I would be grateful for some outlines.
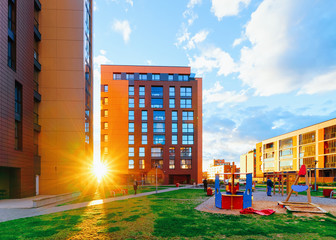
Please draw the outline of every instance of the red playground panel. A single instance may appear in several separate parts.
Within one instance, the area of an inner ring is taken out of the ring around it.
[[[222,209],[238,209],[243,209],[243,195],[222,195]],[[232,208],[231,208],[231,204],[232,204]]]

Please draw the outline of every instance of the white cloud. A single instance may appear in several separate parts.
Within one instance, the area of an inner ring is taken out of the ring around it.
[[[106,55],[106,51],[104,50],[100,50],[100,52],[102,55]]]
[[[123,37],[124,42],[127,43],[129,41],[131,32],[132,32],[129,22],[126,20],[123,21],[115,20],[112,27],[113,30],[121,34]]]
[[[148,65],[152,65],[152,61],[151,60],[147,60],[146,63]]]
[[[201,30],[201,31],[197,33],[190,39],[186,45],[185,47],[184,45],[184,49],[190,49],[188,50],[195,48],[195,44],[201,43],[202,42],[206,39],[208,34],[209,34],[209,32],[205,30]],[[189,39],[189,36],[188,37]]]
[[[133,8],[133,0],[126,0],[126,3],[129,3]]]
[[[211,10],[215,15],[218,19],[220,21],[223,17],[228,16],[233,16],[238,15],[242,8],[248,6],[250,2],[250,0],[212,0],[212,6]]]
[[[243,82],[256,90],[255,95],[268,96],[275,94],[288,93],[297,90],[301,93],[313,94],[330,90],[335,90],[335,77],[336,61],[335,57],[336,48],[334,42],[336,38],[332,30],[327,26],[333,26],[336,22],[334,15],[335,2],[331,1],[327,1],[319,2],[318,7],[313,1],[271,0],[264,0],[252,15],[250,22],[246,25],[245,35],[252,45],[251,47],[244,47],[241,49],[240,68],[240,73],[239,77]]]
[[[303,86],[299,92],[299,94],[305,94],[303,93],[309,94],[324,93],[322,92],[332,91],[336,90],[336,71],[335,69],[331,71],[321,75],[319,75],[313,78],[312,81]]]
[[[193,23],[198,17],[198,15],[194,13],[195,12],[191,9],[188,9],[183,12],[183,16],[184,18],[188,18],[188,20],[187,21],[189,26],[193,24]]]
[[[214,87],[207,90],[205,89],[203,92],[203,99],[204,99],[203,103],[206,104],[212,103],[210,104],[217,103],[217,107],[222,107],[226,105],[224,104],[230,103],[234,103],[243,102],[247,100],[248,99],[246,90],[241,90],[240,92],[232,91],[225,91],[225,90],[221,84],[217,81],[214,86]]]
[[[201,51],[201,55],[197,56],[193,56],[193,58],[189,57],[189,65],[193,68],[191,69],[196,69],[198,75],[199,74],[200,75],[204,73],[213,71],[213,69],[218,69],[217,74],[218,75],[222,75],[226,76],[238,70],[236,64],[232,58],[228,53],[224,51],[219,48],[209,47],[211,48],[202,49]]]
[[[271,129],[274,129],[272,130],[279,128],[280,128],[286,124],[286,122],[282,119],[277,120],[273,121],[273,125]]]
[[[177,42],[175,44],[177,47],[181,45],[184,42],[188,40],[189,40],[190,36],[190,34],[184,24],[182,24],[182,27],[179,34],[178,33]]]
[[[192,8],[196,5],[201,3],[203,1],[201,0],[190,0],[188,3],[187,8]]]
[[[97,11],[99,9],[97,3],[97,1],[95,1],[97,0],[93,1],[93,11]]]

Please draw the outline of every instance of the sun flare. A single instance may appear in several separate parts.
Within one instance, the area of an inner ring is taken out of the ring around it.
[[[100,162],[95,162],[93,168],[94,175],[95,175],[98,181],[99,184],[103,178],[107,173],[108,171],[107,166],[103,163],[99,161]]]

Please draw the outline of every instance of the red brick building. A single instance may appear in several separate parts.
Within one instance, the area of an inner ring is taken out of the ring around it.
[[[27,1],[9,0],[0,1],[0,50],[2,56],[0,60],[0,190],[0,198],[13,198],[30,196],[41,194],[54,194],[72,191],[77,183],[79,168],[92,159],[92,83],[91,69],[92,65],[91,46],[92,39],[91,0],[70,1],[48,0],[31,0]]]
[[[101,81],[102,87],[101,98],[102,102],[101,131],[101,146],[102,158],[110,165],[114,172],[125,175],[131,180],[135,178],[150,183],[155,183],[155,172],[158,172],[159,182],[166,184],[200,182],[202,181],[202,79],[194,77],[190,72],[190,67],[129,66],[106,65],[101,67]]]

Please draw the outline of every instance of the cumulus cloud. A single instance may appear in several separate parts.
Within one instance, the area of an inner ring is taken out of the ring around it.
[[[250,0],[212,0],[212,5],[211,10],[218,19],[220,21],[223,17],[230,16],[234,16],[239,14],[239,13],[243,8],[248,6],[250,2]]]
[[[122,36],[125,43],[127,43],[129,41],[131,32],[132,32],[129,22],[126,20],[122,21],[118,20],[115,20],[112,26],[112,29],[118,33],[120,33]]]
[[[336,1],[307,1],[301,0],[297,1],[287,0],[264,0],[252,15],[249,23],[247,24],[245,32],[246,38],[251,42],[251,47],[244,47],[241,49],[240,70],[239,78],[246,84],[256,89],[256,95],[269,96],[274,94],[287,93],[298,90],[302,93],[306,93],[311,94],[331,90],[335,90],[336,46],[336,33],[333,29],[336,23],[336,19],[334,13],[336,9]]]
[[[192,8],[196,5],[201,3],[203,1],[201,0],[190,0],[187,5],[187,8]]]
[[[189,39],[189,40],[187,44],[184,47],[184,49],[190,49],[188,50],[195,48],[195,45],[204,41],[207,37],[209,33],[209,32],[205,30],[201,30],[201,31],[197,33],[190,39],[189,38],[189,34],[187,37],[186,35],[186,39]]]
[[[214,86],[214,87],[207,90],[205,89],[203,92],[203,97],[204,101],[203,102],[204,104],[213,103],[217,103],[218,108],[219,107],[223,107],[225,104],[230,103],[237,103],[246,101],[248,99],[246,90],[241,90],[240,92],[232,91],[225,91],[223,87],[218,81],[217,81]]]
[[[234,61],[232,57],[226,52],[218,48],[213,47],[209,47],[201,50],[201,54],[199,55],[194,55],[193,57],[189,57],[189,64],[192,68],[196,70],[199,75],[203,74],[204,73],[213,71],[214,69],[218,69],[217,74],[218,75],[222,75],[226,76],[234,72],[238,71],[237,65]]]

